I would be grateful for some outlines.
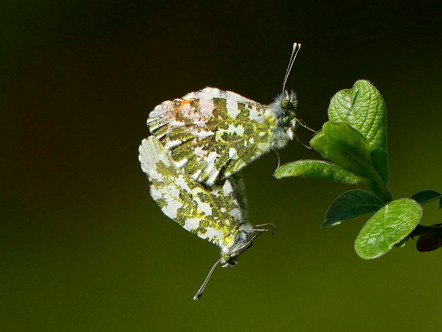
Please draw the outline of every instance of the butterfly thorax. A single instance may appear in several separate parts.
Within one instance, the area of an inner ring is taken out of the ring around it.
[[[297,101],[296,94],[292,91],[289,93],[286,89],[284,92],[276,97],[273,103],[268,106],[271,108],[276,119],[277,124],[274,128],[275,132],[275,138],[274,147],[280,148],[286,145],[288,141],[294,139],[294,134],[296,123],[296,111]]]

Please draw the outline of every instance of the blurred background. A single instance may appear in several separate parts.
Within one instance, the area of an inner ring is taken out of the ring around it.
[[[149,135],[145,121],[150,111],[161,102],[209,86],[231,90],[264,104],[271,103],[280,90],[293,41],[303,43],[287,87],[298,92],[298,116],[318,130],[324,123],[329,100],[339,89],[350,88],[357,79],[369,79],[383,93],[388,109],[390,190],[396,199],[426,189],[442,190],[441,168],[442,72],[441,4],[437,1],[387,1],[377,4],[365,1],[112,1],[44,0],[36,2],[5,0],[0,6],[0,119],[1,171],[0,210],[0,331],[225,331],[295,330],[300,331],[441,331],[441,251],[417,253],[414,240],[374,261],[363,261],[354,253],[353,242],[367,217],[362,217],[335,228],[319,230],[326,210],[335,197],[351,187],[325,182],[294,178],[277,180],[272,175],[278,162],[273,152],[247,167],[243,173],[248,191],[250,221],[256,224],[271,222],[278,226],[275,237],[264,233],[240,259],[236,269],[217,269],[200,302],[191,300],[220,251],[215,246],[192,235],[167,218],[150,198],[148,181],[139,166],[137,149],[141,140]],[[320,157],[294,141],[279,153],[283,163],[299,159]],[[436,202],[425,206],[423,225],[442,221]],[[305,133],[299,133],[306,142],[310,137]]]

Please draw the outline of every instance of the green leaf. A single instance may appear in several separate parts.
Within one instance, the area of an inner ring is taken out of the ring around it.
[[[335,164],[324,161],[316,160],[301,160],[285,164],[278,168],[274,175],[278,179],[280,178],[293,176],[306,178],[310,178],[333,181],[338,183],[354,185],[364,182],[362,178],[335,165]]]
[[[320,152],[323,157],[332,161],[338,166],[361,177],[366,185],[384,202],[388,202],[392,199],[390,193],[386,190],[385,185],[379,173],[377,172],[372,163],[367,140],[356,130],[346,123],[335,124],[327,121],[323,126],[322,130],[312,139],[310,143],[316,150]]]
[[[422,207],[415,201],[411,199],[406,198],[393,201],[386,205],[373,215],[362,229],[355,241],[355,249],[357,253],[361,258],[368,259],[376,258],[384,254],[392,248],[395,244],[399,243],[410,234],[419,223],[422,216]]]
[[[359,132],[367,139],[369,146],[369,150],[375,167],[380,174],[385,184],[388,182],[387,141],[387,132],[386,105],[379,91],[369,82],[365,80],[358,80],[351,89],[342,90],[335,94],[330,103],[328,111],[328,116],[330,121],[336,123],[348,123]]]
[[[330,206],[326,214],[324,222],[320,228],[324,228],[337,225],[344,221],[358,216],[364,214],[379,210],[383,205],[381,201],[374,195],[366,191],[357,189],[359,190],[352,190],[345,192],[339,196],[337,198]]]
[[[371,179],[376,172],[373,167],[368,147],[368,142],[361,134],[349,125],[344,123],[338,124],[328,122],[323,125],[322,130],[311,140],[311,144],[316,150],[320,152],[323,157],[332,161],[337,165],[348,171],[367,179]]]
[[[442,199],[442,194],[436,191],[432,190],[425,190],[414,194],[414,195],[411,196],[411,199],[413,199],[422,205],[438,199]]]

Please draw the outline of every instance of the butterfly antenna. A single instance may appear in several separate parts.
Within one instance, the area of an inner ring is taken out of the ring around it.
[[[213,272],[217,265],[221,262],[222,258],[218,259],[209,272],[206,278],[198,291],[193,298],[193,300],[199,300],[203,293],[210,279]]]
[[[295,42],[293,45],[292,53],[291,54],[287,68],[284,78],[282,88],[282,92],[286,91],[285,90],[286,84],[291,71],[296,58],[298,53],[301,48],[301,44]]]

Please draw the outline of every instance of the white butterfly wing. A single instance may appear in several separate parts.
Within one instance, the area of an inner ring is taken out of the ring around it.
[[[156,107],[149,115],[147,122],[150,130],[163,145],[171,151],[171,156],[178,168],[182,168],[195,180],[211,185],[237,172],[243,167],[272,148],[272,140],[274,140],[274,129],[277,125],[277,121],[271,108],[232,92],[213,88],[206,88],[197,92],[192,92],[179,99],[172,101],[166,101]]]
[[[142,169],[148,176],[151,182],[151,195],[165,214],[187,230],[223,248],[234,242],[238,232],[239,226],[245,223],[247,206],[242,178],[238,176],[225,180],[221,185],[207,186],[194,180],[188,175],[177,167],[171,157],[169,152],[153,135],[142,141],[139,150],[139,158]]]

